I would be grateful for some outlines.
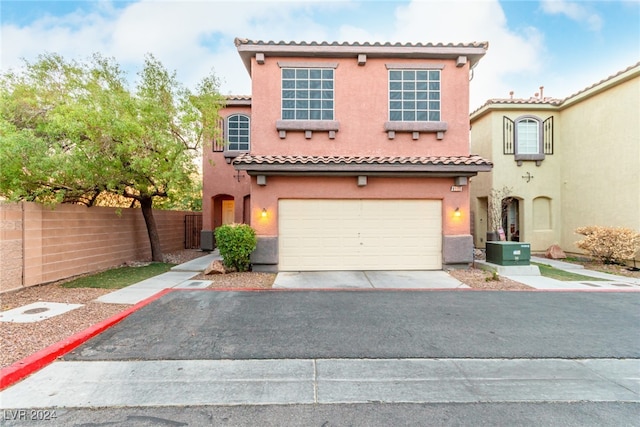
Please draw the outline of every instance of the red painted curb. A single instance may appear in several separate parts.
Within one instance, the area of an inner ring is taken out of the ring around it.
[[[565,293],[639,293],[640,289],[571,289],[567,288],[555,289],[538,289],[534,288],[528,289],[492,289],[470,288],[329,288],[237,288],[232,288],[222,287],[220,288],[188,289],[186,288],[172,289],[176,292],[192,292],[196,291],[215,292],[283,292],[295,291],[296,292],[315,291],[350,292],[371,291],[392,292],[396,291],[411,292],[441,292],[445,291],[476,292],[523,292],[542,293],[546,292]]]
[[[543,293],[547,292],[560,293],[639,293],[640,289],[571,289],[567,288],[559,289],[538,289],[534,288],[528,289],[492,289],[470,288],[328,288],[245,288],[232,288],[222,287],[220,288],[188,289],[186,288],[172,289],[177,292],[193,292],[191,291],[220,292],[286,292],[293,291],[298,292],[313,291],[352,292],[369,291],[392,292],[396,291],[411,292],[441,292],[445,291],[468,292],[520,292]]]
[[[172,289],[164,289],[158,293],[115,315],[103,321],[35,353],[0,370],[0,391],[12,385],[46,366],[55,360],[71,351],[83,343],[99,334],[124,319],[134,312],[157,299],[174,290]]]

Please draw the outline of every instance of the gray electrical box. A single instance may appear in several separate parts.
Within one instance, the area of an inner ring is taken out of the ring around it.
[[[200,249],[204,251],[213,251],[215,248],[215,239],[214,232],[210,230],[201,230],[200,241]]]

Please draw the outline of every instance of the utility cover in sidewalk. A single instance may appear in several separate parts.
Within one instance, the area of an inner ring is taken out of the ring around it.
[[[201,289],[206,288],[211,285],[212,281],[206,280],[189,280],[182,282],[175,286],[174,285],[174,289]]]
[[[0,321],[19,323],[28,323],[35,322],[47,319],[67,312],[83,306],[82,304],[73,304],[46,302],[37,302],[0,313]]]

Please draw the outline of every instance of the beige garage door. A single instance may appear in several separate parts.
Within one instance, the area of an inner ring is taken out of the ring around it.
[[[442,231],[441,204],[439,200],[285,200],[279,201],[279,270],[286,271],[356,270],[421,270],[442,268],[441,235]]]

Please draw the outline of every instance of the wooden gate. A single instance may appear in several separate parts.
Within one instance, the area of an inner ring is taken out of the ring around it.
[[[195,214],[191,215],[186,215],[184,220],[185,224],[185,234],[184,245],[185,249],[200,249],[201,242],[200,238],[202,227],[202,214]]]

